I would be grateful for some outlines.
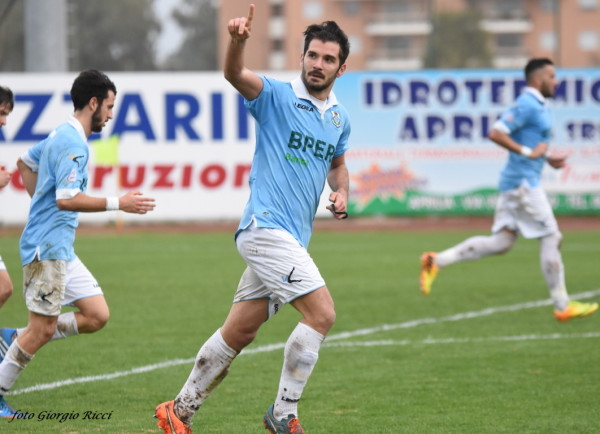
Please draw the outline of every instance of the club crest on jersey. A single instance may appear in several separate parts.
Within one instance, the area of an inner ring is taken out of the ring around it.
[[[332,110],[332,122],[335,126],[339,128],[341,125],[341,118],[339,113],[335,111]]]

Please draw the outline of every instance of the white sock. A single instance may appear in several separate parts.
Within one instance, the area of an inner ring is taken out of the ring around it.
[[[18,345],[17,340],[14,340],[7,352],[3,360],[0,364],[0,396],[2,396],[8,392],[15,382],[22,371],[32,359],[34,356],[27,353]]]
[[[58,317],[56,328],[54,333],[50,341],[54,340],[66,338],[70,336],[78,335],[78,328],[75,316],[75,312],[66,312],[68,313],[60,314]],[[21,335],[26,328],[20,328],[16,330],[17,336]]]
[[[276,419],[281,420],[291,414],[298,418],[298,402],[300,399],[304,388],[318,359],[319,348],[325,337],[310,327],[300,322],[294,330],[288,339],[285,346],[283,367],[280,380],[278,392],[275,402],[273,413]]]
[[[516,236],[506,231],[501,231],[489,236],[477,236],[469,238],[461,243],[444,251],[437,253],[435,261],[439,267],[444,267],[458,262],[469,261],[478,259],[495,254],[501,254],[507,252],[513,245],[516,240]]]
[[[185,384],[175,399],[174,409],[175,413],[180,420],[186,424],[189,425],[194,414],[228,373],[228,369],[238,352],[227,345],[223,338],[219,329],[208,339],[200,349],[196,357],[194,366]]]
[[[551,296],[555,309],[561,311],[565,309],[569,303],[569,299],[566,288],[565,279],[564,267],[560,250],[560,244],[562,237],[560,233],[549,236],[540,239],[540,260],[541,268]]]

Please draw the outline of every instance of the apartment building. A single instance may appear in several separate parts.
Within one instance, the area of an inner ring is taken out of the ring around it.
[[[302,50],[303,30],[310,24],[331,19],[336,20],[348,34],[351,44],[351,55],[347,63],[351,70],[413,70],[423,68],[423,61],[429,38],[433,31],[433,19],[437,14],[476,10],[479,17],[479,28],[487,32],[493,68],[521,68],[529,57],[551,57],[560,67],[600,67],[600,0],[286,0],[253,0],[256,7],[252,36],[252,43],[248,45],[246,63],[253,70],[292,70],[298,68]],[[219,55],[222,62],[228,40],[227,23],[230,18],[247,14],[250,0],[220,0],[219,5]]]

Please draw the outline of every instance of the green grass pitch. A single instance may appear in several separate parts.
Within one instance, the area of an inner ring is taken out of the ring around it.
[[[423,250],[441,250],[477,233],[475,231],[433,232],[346,232],[316,231],[309,249],[336,301],[337,320],[300,403],[300,418],[307,433],[588,433],[598,431],[600,368],[600,314],[566,323],[555,322],[539,266],[537,241],[520,240],[509,254],[444,268],[427,298],[418,291],[419,256]],[[99,333],[53,342],[42,349],[19,379],[7,399],[13,407],[31,415],[31,419],[0,422],[1,433],[158,433],[152,414],[156,404],[174,398],[187,377],[200,344],[222,324],[244,265],[235,248],[232,233],[146,233],[79,234],[76,244],[78,255],[101,283],[111,310],[111,322]],[[195,416],[193,431],[205,433],[263,433],[262,416],[275,397],[282,361],[282,348],[270,349],[269,345],[283,343],[300,317],[290,305],[263,326],[256,341],[234,363],[227,378]],[[600,233],[565,230],[562,251],[571,295],[592,291],[592,299],[600,300],[599,282]],[[22,297],[17,235],[0,238],[0,251],[14,278],[15,294],[0,311],[0,326],[24,326],[27,315]],[[42,419],[60,413],[71,414],[69,420]],[[111,419],[88,419],[94,415]]]

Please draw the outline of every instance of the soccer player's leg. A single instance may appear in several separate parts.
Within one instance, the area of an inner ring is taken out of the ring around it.
[[[562,237],[550,203],[546,194],[541,187],[530,187],[524,186],[522,197],[522,205],[519,209],[519,229],[525,238],[536,238],[540,240],[540,264],[554,307],[554,315],[557,320],[563,322],[571,319],[586,317],[596,312],[599,307],[598,303],[586,303],[570,300],[566,287],[564,266],[560,249],[562,241]]]
[[[517,238],[517,223],[514,210],[519,204],[518,200],[519,196],[515,191],[503,192],[497,203],[492,228],[492,234],[488,236],[479,236],[471,237],[456,245],[440,252],[424,252],[421,257],[420,290],[425,295],[429,295],[433,283],[441,269],[447,266],[460,262],[477,260],[491,255],[504,254],[512,248]]]
[[[163,403],[156,407],[155,416],[158,420],[157,425],[167,434],[191,433],[190,427],[194,416],[206,400],[227,375],[229,367],[239,352],[253,340],[259,328],[268,318],[269,299],[266,294],[267,289],[251,269],[247,268],[240,280],[231,309],[222,327],[213,334],[202,346],[197,354],[194,366],[187,380],[174,400]]]

